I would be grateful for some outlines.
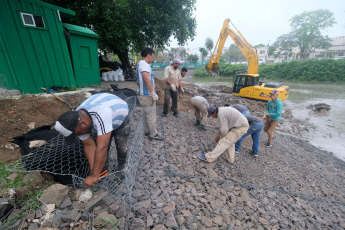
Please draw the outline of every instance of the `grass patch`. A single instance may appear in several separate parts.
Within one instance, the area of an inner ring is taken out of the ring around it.
[[[9,171],[6,169],[6,165],[2,162],[0,160],[0,178],[2,189],[8,190],[11,188],[17,188],[20,186],[24,186],[29,184],[31,182],[23,182],[23,178],[26,174],[27,173],[18,172],[18,176],[13,181],[11,180],[5,179],[10,175],[14,173],[15,172]]]

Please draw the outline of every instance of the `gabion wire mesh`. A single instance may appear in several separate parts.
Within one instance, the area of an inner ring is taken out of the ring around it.
[[[124,210],[129,210],[132,202],[132,191],[135,184],[136,175],[141,156],[143,145],[144,131],[143,120],[141,114],[141,108],[135,108],[139,105],[134,91],[128,89],[111,92],[126,101],[129,107],[129,111],[131,130],[128,140],[127,162],[125,168],[120,171],[115,171],[117,164],[117,154],[115,141],[112,136],[109,146],[106,163],[103,170],[107,170],[108,175],[105,176],[91,189],[95,191],[102,190],[110,191],[116,200],[122,203]],[[8,171],[26,172],[37,171],[50,173],[58,180],[75,188],[84,188],[83,181],[90,173],[89,166],[84,153],[82,142],[78,139],[71,145],[66,144],[63,136],[60,134],[45,144],[31,152],[12,164],[5,166]],[[91,220],[95,217],[91,214]]]

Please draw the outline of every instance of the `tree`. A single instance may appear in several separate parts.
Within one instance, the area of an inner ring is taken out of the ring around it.
[[[231,62],[237,62],[246,61],[246,59],[245,57],[239,49],[235,44],[231,44],[229,48],[222,54],[223,57]]]
[[[254,46],[256,48],[262,47],[266,47],[267,46],[261,43]]]
[[[208,53],[206,49],[202,47],[198,49],[200,50],[199,51],[201,54],[202,61],[204,61],[205,57],[207,57]]]
[[[316,48],[325,49],[329,48],[331,46],[329,37],[321,35],[321,30],[331,27],[335,24],[335,20],[333,16],[333,13],[328,10],[319,9],[321,10],[318,10],[307,12],[297,15],[290,19],[290,24],[292,28],[291,32],[287,34],[281,35],[273,45],[277,47],[280,46],[282,51],[288,54],[293,47],[298,47],[302,59],[308,57],[309,53],[316,49]]]
[[[180,0],[173,3],[175,4],[167,4],[163,1],[141,0],[142,1],[132,0],[118,0],[114,1],[94,0],[44,0],[55,5],[70,9],[76,11],[76,16],[71,17],[67,15],[63,14],[63,21],[90,28],[96,32],[99,36],[98,45],[100,49],[112,51],[118,56],[121,61],[123,70],[130,69],[128,54],[131,49],[139,53],[144,46],[155,48],[169,45],[169,40],[172,36],[177,39],[179,45],[183,45],[187,40],[195,38],[196,20],[193,14],[196,0]],[[170,12],[174,12],[173,18]]]
[[[185,56],[186,58],[187,53],[185,49],[186,48],[182,48],[180,51],[181,60],[184,60]]]
[[[209,36],[207,39],[206,37],[205,44],[205,48],[209,51],[211,51],[213,47],[214,46],[213,41]]]
[[[190,56],[189,54],[188,61],[194,63],[198,62],[199,58],[197,54],[191,54]]]

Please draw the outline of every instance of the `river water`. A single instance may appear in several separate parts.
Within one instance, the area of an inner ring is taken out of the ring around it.
[[[292,113],[294,117],[305,122],[307,120],[315,126],[316,128],[314,132],[310,132],[308,139],[310,143],[320,148],[333,153],[337,157],[345,161],[345,93],[345,84],[304,83],[299,83],[285,82],[283,83],[290,86],[290,91],[289,98],[284,102],[284,106],[292,109]],[[182,81],[194,83],[200,86],[207,86],[216,84],[221,85],[226,85],[232,88],[232,79],[220,78],[197,78],[187,77]],[[309,115],[310,109],[306,108],[309,104],[325,103],[331,106],[331,109],[328,116],[313,116]]]

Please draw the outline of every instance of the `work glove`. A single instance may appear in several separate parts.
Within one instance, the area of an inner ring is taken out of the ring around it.
[[[159,99],[157,93],[156,95],[155,91],[152,91],[150,94],[151,98],[152,96],[153,101],[157,101]]]
[[[173,84],[170,85],[172,91],[174,92],[178,91],[176,89],[176,86]]]

